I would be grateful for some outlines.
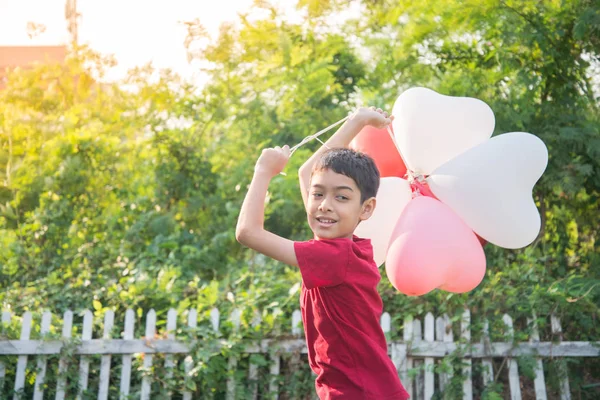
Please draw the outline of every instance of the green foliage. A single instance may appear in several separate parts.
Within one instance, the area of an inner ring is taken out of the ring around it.
[[[379,290],[396,327],[406,315],[449,314],[456,323],[465,305],[471,309],[473,338],[479,340],[484,317],[489,320],[493,341],[506,338],[501,316],[508,312],[515,320],[516,341],[527,340],[532,326],[526,321],[536,312],[542,340],[552,340],[548,317],[553,312],[561,319],[568,340],[599,340],[598,309],[600,302],[599,200],[600,188],[600,90],[592,72],[600,61],[600,7],[591,0],[548,1],[510,0],[412,2],[362,1],[362,14],[337,28],[332,25],[336,13],[352,5],[348,0],[302,1],[297,6],[307,12],[299,23],[289,22],[265,0],[255,4],[268,12],[256,20],[242,15],[240,29],[224,24],[217,39],[192,52],[206,37],[199,21],[188,22],[190,57],[200,60],[210,81],[200,91],[168,71],[136,68],[122,84],[104,84],[102,77],[114,61],[84,48],[74,49],[64,65],[45,65],[13,72],[0,96],[0,167],[3,172],[0,199],[0,302],[17,314],[46,308],[58,313],[94,308],[99,314],[110,308],[122,316],[126,308],[137,310],[136,335],[143,336],[142,310],[156,309],[160,320],[172,306],[182,314],[191,307],[199,312],[200,328],[192,333],[205,341],[193,349],[194,374],[186,377],[181,359],[171,381],[162,380],[165,370],[149,371],[162,394],[181,386],[219,398],[224,394],[228,356],[239,356],[239,397],[255,386],[264,393],[269,381],[267,359],[260,355],[249,356],[260,367],[259,382],[247,382],[248,355],[240,354],[240,339],[288,336],[291,312],[298,307],[299,272],[243,248],[234,239],[235,224],[256,157],[264,146],[292,144],[340,119],[358,104],[372,104],[389,109],[400,92],[417,84],[451,95],[478,97],[490,104],[496,115],[496,134],[512,131],[532,132],[544,140],[550,151],[549,166],[534,192],[543,220],[542,232],[534,244],[516,252],[486,245],[488,272],[482,284],[469,294],[458,295],[437,291],[415,298],[398,295],[384,275]],[[294,154],[285,177],[277,177],[270,187],[266,226],[278,234],[300,241],[310,237],[294,172],[320,143],[310,143]],[[304,361],[291,357],[281,378],[285,398],[303,398],[312,392],[313,381]],[[600,370],[598,363],[569,360],[572,389],[585,399],[596,394],[587,387]],[[209,310],[215,306],[225,314],[235,307],[243,311],[240,331],[236,333],[227,325],[217,337],[207,325]],[[499,374],[493,386],[477,389],[481,398],[499,399],[507,386]],[[455,373],[447,396],[460,393],[463,377]],[[531,375],[531,359],[519,360],[525,375]],[[460,367],[457,353],[441,368]],[[255,328],[251,322],[257,312],[263,323]],[[551,367],[549,374],[554,377],[562,369]],[[394,330],[390,338],[398,340],[402,332]],[[180,330],[182,339],[191,332]],[[3,327],[10,337],[17,334]]]

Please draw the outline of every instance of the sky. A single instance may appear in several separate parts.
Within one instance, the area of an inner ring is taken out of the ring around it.
[[[250,9],[255,0],[76,0],[80,17],[78,23],[78,41],[105,55],[113,54],[119,64],[103,78],[109,80],[118,80],[126,76],[127,71],[136,66],[142,66],[150,62],[156,68],[169,68],[201,87],[208,80],[208,76],[200,71],[198,64],[189,65],[184,44],[187,29],[181,22],[199,19],[213,39],[217,38],[220,25],[224,22],[237,22],[239,13],[249,13],[249,19],[264,18],[266,10]],[[65,18],[65,0],[0,0],[0,46],[19,45],[62,45],[70,41]],[[281,11],[285,20],[295,23],[302,22],[302,12],[296,9],[297,0],[268,0]],[[356,2],[347,11],[338,13],[328,28],[334,30],[343,25],[347,19],[357,17],[360,13],[360,2]],[[28,34],[27,26],[30,22],[44,26],[46,30],[31,39]]]
[[[114,54],[119,65],[108,75],[107,79],[118,79],[124,76],[128,69],[151,61],[156,68],[171,68],[184,77],[200,79],[196,75],[197,68],[188,64],[183,42],[187,31],[180,21],[198,18],[212,36],[216,37],[220,24],[227,21],[232,22],[237,20],[237,13],[249,10],[254,0],[81,0],[77,0],[77,8],[80,15],[78,36],[80,44],[87,44],[92,48],[104,54]],[[65,0],[0,0],[0,46],[13,45],[58,45],[67,43],[69,39],[65,17]],[[26,27],[28,22],[45,25],[46,31],[33,38],[29,38]],[[279,0],[288,6],[293,5],[296,1],[288,0]]]

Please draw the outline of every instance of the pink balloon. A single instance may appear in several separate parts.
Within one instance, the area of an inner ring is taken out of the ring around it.
[[[462,293],[474,289],[484,278],[486,267],[486,260],[481,244],[471,229],[446,205],[435,199],[425,196],[418,196],[410,201],[399,218],[391,237],[386,260],[386,274],[395,288],[406,295],[419,296],[427,293],[436,288],[455,293]]]

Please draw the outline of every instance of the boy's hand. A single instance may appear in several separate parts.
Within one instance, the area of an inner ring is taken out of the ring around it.
[[[392,123],[394,116],[388,116],[388,112],[385,112],[381,109],[373,107],[365,108],[364,107],[358,109],[355,113],[354,118],[356,118],[366,125],[369,125],[379,129],[383,129]]]
[[[281,149],[278,145],[274,148],[268,148],[264,149],[255,166],[255,172],[268,174],[267,175],[271,178],[282,172],[290,157],[290,149],[288,145],[286,145]]]

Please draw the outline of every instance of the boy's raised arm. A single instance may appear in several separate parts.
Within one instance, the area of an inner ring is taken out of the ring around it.
[[[264,229],[264,205],[268,187],[271,179],[282,171],[291,155],[288,145],[283,148],[274,148],[264,149],[256,164],[253,178],[243,203],[236,228],[236,239],[242,244],[272,258],[296,267],[298,263],[295,252],[293,241],[274,234]]]
[[[338,131],[337,131],[301,166],[298,172],[301,192],[305,208],[307,206],[309,183],[312,170],[315,163],[321,158],[322,154],[330,148],[346,148],[358,133],[367,125],[371,125],[380,128],[388,126],[394,118],[392,117],[388,118],[388,114],[380,109],[373,107],[368,108],[360,108],[351,115]]]

